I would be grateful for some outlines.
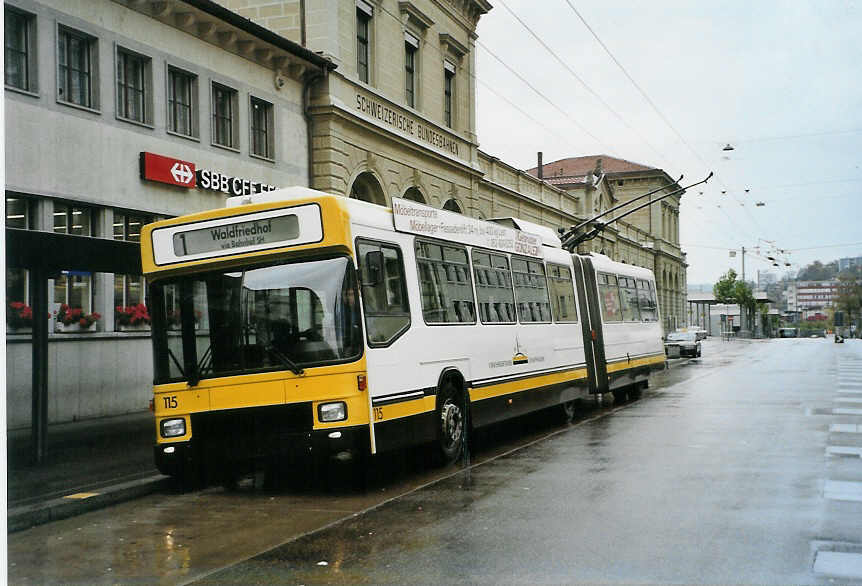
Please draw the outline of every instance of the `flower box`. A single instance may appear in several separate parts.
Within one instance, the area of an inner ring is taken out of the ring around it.
[[[101,319],[101,315],[96,312],[89,314],[85,313],[81,308],[73,308],[63,302],[56,313],[55,332],[62,333],[79,333],[96,331],[96,322]]]
[[[95,322],[87,326],[82,326],[78,323],[66,324],[58,321],[55,325],[55,333],[88,333],[96,331],[96,324]]]
[[[126,307],[122,306],[117,306],[115,310],[116,326],[117,331],[149,331],[150,317],[147,308],[144,304],[138,304]]]
[[[149,332],[150,328],[149,324],[128,325],[124,324],[117,324],[117,331],[122,332]]]

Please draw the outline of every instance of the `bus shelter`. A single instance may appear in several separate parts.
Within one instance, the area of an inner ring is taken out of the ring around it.
[[[6,267],[25,269],[29,272],[29,284],[34,316],[43,316],[49,314],[48,293],[49,280],[64,270],[115,273],[138,275],[142,274],[139,243],[40,231],[5,228]],[[31,414],[32,458],[35,463],[41,463],[45,456],[48,416],[48,329],[44,327],[32,327],[32,407]]]

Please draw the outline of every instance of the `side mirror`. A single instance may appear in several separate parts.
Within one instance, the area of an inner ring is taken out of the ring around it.
[[[367,280],[364,284],[374,287],[382,281],[384,268],[384,257],[382,251],[371,251],[365,254],[365,271],[367,275]]]

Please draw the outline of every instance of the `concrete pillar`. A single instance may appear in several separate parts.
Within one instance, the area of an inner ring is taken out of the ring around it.
[[[103,315],[97,327],[102,331],[114,331],[114,275],[110,273],[93,273],[93,310]],[[96,225],[96,237],[113,238],[113,228],[114,210],[110,208],[102,208],[97,212]]]

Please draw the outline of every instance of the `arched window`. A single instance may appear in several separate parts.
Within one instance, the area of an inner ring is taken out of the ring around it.
[[[416,187],[411,187],[404,193],[403,198],[409,200],[421,203],[427,203],[421,191]]]
[[[443,209],[446,210],[458,213],[463,213],[462,209],[455,199],[449,199],[443,204]]]
[[[384,206],[387,205],[386,199],[383,191],[378,181],[371,172],[363,172],[355,179],[350,191],[350,197],[364,201]]]

